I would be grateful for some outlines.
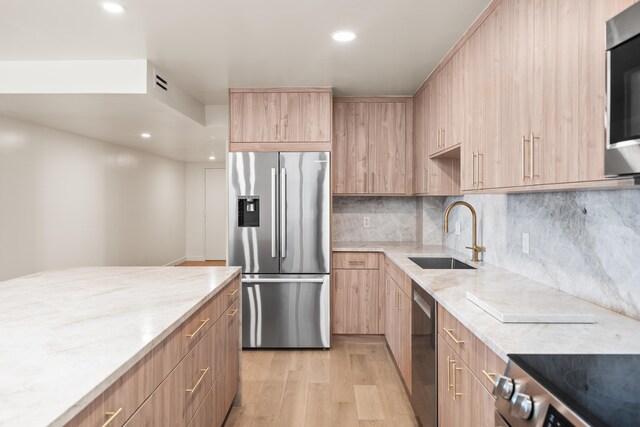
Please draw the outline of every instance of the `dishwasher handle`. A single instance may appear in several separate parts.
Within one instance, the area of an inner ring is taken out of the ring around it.
[[[414,292],[413,298],[415,303],[420,307],[425,314],[430,320],[432,317],[432,309],[431,305],[424,300],[417,292]]]

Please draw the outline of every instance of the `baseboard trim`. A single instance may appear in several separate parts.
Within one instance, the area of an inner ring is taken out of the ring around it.
[[[182,257],[178,259],[177,259],[166,264],[164,265],[167,266],[175,266],[187,261],[187,257]]]
[[[188,261],[206,261],[205,256],[191,256],[187,255],[185,260]]]

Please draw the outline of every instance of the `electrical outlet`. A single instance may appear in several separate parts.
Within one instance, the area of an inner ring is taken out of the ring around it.
[[[528,233],[523,233],[522,236],[522,252],[525,254],[529,254],[530,252],[530,237]]]
[[[455,233],[456,235],[460,235],[461,233],[461,225],[460,221],[456,221],[455,224]]]
[[[363,224],[364,228],[369,228],[371,226],[370,221],[370,217],[364,217],[363,220]]]

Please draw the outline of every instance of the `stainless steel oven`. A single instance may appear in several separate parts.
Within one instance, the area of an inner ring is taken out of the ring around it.
[[[640,2],[635,4],[607,22],[607,50],[606,54],[607,64],[607,110],[606,133],[605,172],[606,176],[640,175]]]

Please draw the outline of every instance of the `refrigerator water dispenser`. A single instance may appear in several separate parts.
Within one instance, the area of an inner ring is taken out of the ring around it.
[[[260,207],[259,198],[256,196],[240,196],[238,199],[238,227],[260,227]]]

